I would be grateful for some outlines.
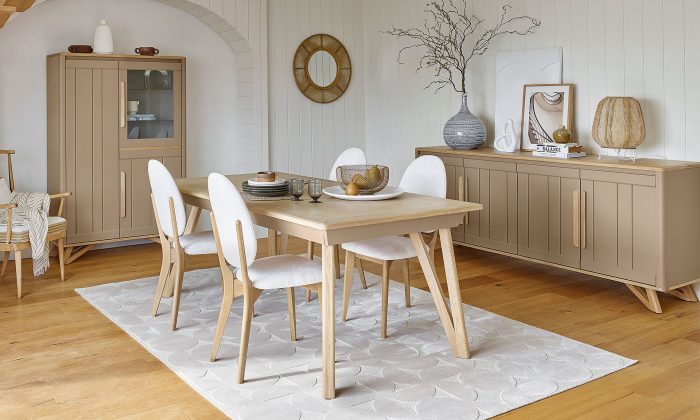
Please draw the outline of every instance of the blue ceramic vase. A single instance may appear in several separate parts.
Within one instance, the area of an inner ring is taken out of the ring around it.
[[[453,149],[471,149],[479,147],[485,143],[486,139],[486,128],[482,120],[473,114],[469,109],[467,101],[467,93],[462,95],[462,105],[460,111],[446,122],[443,132],[443,137],[446,144]]]

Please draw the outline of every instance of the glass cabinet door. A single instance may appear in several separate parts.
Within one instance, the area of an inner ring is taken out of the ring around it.
[[[137,63],[123,62],[120,79],[121,87],[121,143],[133,146],[148,146],[180,144],[181,98],[181,72],[174,66],[167,63]]]

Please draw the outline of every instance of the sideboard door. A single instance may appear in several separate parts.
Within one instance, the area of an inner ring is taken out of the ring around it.
[[[65,166],[66,190],[74,193],[67,200],[65,213],[68,223],[67,244],[115,239],[119,237],[118,188],[116,175],[118,170],[119,143],[118,134],[118,63],[95,60],[67,60],[65,71]],[[50,156],[49,159],[60,159],[60,156]]]
[[[655,176],[601,171],[581,170],[582,200],[582,233],[581,268],[590,271],[630,280],[650,285],[656,285],[656,274],[658,270],[659,252],[659,200]]]
[[[441,157],[445,165],[447,184],[447,198],[449,199],[465,201],[464,191],[465,174],[461,159],[445,157]],[[465,238],[465,226],[463,222],[459,226],[452,228],[452,236],[454,241],[464,242]]]
[[[466,201],[479,203],[484,206],[483,210],[469,213],[468,222],[465,228],[465,243],[511,253],[517,253],[517,176],[515,164],[483,160],[465,159],[465,193]]]
[[[569,168],[518,164],[518,254],[524,256],[576,268],[580,268],[580,254],[579,229],[580,211],[577,205],[580,192],[579,170]]]

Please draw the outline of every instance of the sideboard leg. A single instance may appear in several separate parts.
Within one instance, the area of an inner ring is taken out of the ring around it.
[[[681,300],[689,302],[698,302],[698,299],[693,287],[689,285],[690,286],[685,286],[680,288],[668,291],[668,293]]]
[[[649,310],[658,314],[661,314],[662,312],[661,306],[659,302],[658,297],[656,290],[651,289],[633,285],[629,284],[625,284],[632,292],[645,306]]]

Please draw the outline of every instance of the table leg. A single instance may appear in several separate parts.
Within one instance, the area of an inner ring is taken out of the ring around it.
[[[202,209],[199,207],[192,206],[188,217],[184,233],[189,234],[193,233],[196,228],[200,218]]]
[[[430,261],[430,258],[425,248],[421,233],[411,233],[410,236],[420,264],[433,299],[454,355],[460,357],[457,344],[455,340],[455,330],[453,320],[442,296],[439,282],[435,271]]]
[[[335,303],[334,294],[335,272],[335,246],[326,245],[322,245],[322,268],[323,274],[321,295],[322,315],[322,343],[323,365],[323,395],[325,399],[334,399],[336,395],[335,382]]]
[[[460,290],[459,281],[451,233],[451,229],[440,229],[439,234],[446,275],[452,317],[454,326],[458,357],[465,358],[469,358],[468,336],[465,322]]]
[[[277,239],[277,231],[272,229],[268,229],[268,252],[269,256],[274,256],[278,254]]]

